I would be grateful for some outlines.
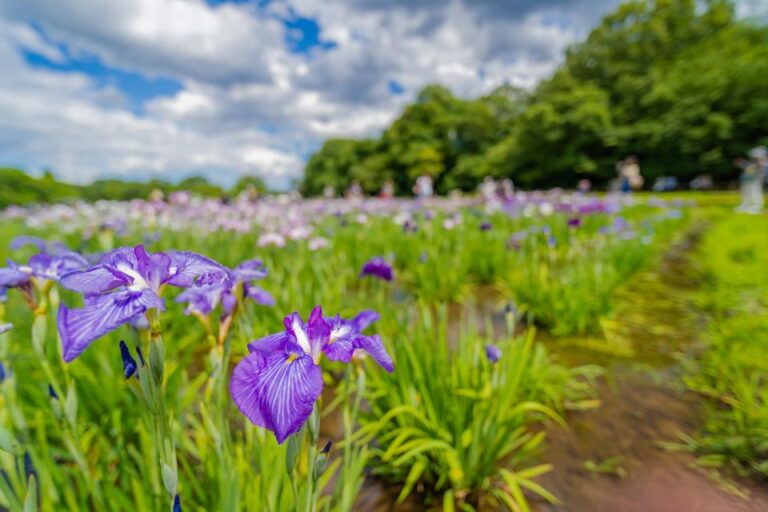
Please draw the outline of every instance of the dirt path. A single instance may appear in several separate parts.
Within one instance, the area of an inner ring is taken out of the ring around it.
[[[569,429],[552,430],[544,460],[555,465],[555,470],[541,479],[542,484],[562,500],[561,506],[537,504],[537,511],[583,512],[681,512],[768,511],[768,486],[750,482],[738,482],[738,486],[748,497],[740,497],[728,491],[700,469],[692,467],[694,457],[690,454],[666,451],[659,446],[659,442],[678,442],[680,433],[694,431],[700,422],[701,399],[680,387],[678,354],[698,350],[697,339],[705,321],[696,311],[690,300],[697,284],[696,272],[691,267],[689,255],[704,227],[697,225],[686,239],[674,245],[655,270],[641,274],[617,300],[617,322],[607,330],[606,340],[620,351],[629,351],[629,357],[591,353],[582,349],[548,345],[564,359],[574,362],[595,362],[596,357],[607,371],[599,390],[602,405],[598,410],[568,414]],[[589,460],[598,465],[605,461],[614,460],[602,466],[603,473],[587,470],[584,462]]]

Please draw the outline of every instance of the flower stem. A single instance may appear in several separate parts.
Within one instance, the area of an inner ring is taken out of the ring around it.
[[[169,496],[170,509],[172,509],[174,497],[178,494],[178,474],[176,454],[170,417],[166,407],[163,384],[164,380],[164,346],[159,316],[155,310],[151,310],[146,313],[150,326],[149,364],[141,368],[138,373],[145,399],[150,410],[155,444],[164,487]]]

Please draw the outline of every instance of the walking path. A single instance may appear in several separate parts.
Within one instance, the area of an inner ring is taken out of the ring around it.
[[[538,511],[581,512],[685,512],[768,511],[768,486],[750,482],[738,482],[737,486],[745,496],[738,496],[700,469],[693,467],[694,456],[687,453],[671,452],[660,447],[660,443],[678,442],[680,433],[694,432],[700,423],[701,398],[681,387],[679,355],[699,350],[697,336],[704,329],[706,320],[695,308],[691,299],[697,285],[696,271],[691,266],[690,254],[705,226],[700,224],[683,240],[675,244],[662,259],[658,267],[636,277],[629,289],[617,296],[617,322],[607,329],[606,341],[630,352],[631,356],[602,356],[599,363],[605,367],[605,377],[599,388],[601,408],[567,415],[569,429],[552,429],[543,459],[554,464],[555,470],[541,478],[540,483],[563,501],[559,506],[537,504]],[[561,357],[578,363],[595,362],[595,356],[578,349],[555,348]],[[584,464],[592,460],[591,470]]]

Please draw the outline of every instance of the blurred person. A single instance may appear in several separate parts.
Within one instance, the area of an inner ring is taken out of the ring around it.
[[[384,183],[380,192],[379,197],[383,199],[390,199],[394,197],[394,183],[391,178],[387,178]]]
[[[656,192],[663,192],[674,191],[678,186],[678,179],[673,176],[658,176],[653,185],[652,190]]]
[[[578,191],[582,193],[588,193],[591,189],[591,183],[589,179],[583,178],[578,181],[577,186]]]
[[[644,179],[642,176],[638,160],[634,155],[631,155],[626,158],[622,167],[622,171],[629,185],[632,190],[641,190],[644,183]]]
[[[323,189],[323,190],[322,194],[325,199],[331,199],[335,197],[336,196],[336,192],[334,187],[330,185],[326,185]]]
[[[620,160],[616,162],[615,166],[617,174],[617,182],[618,186],[617,189],[622,193],[627,193],[631,191],[629,181],[625,175],[624,168],[626,164],[625,160]]]
[[[354,200],[359,200],[363,198],[363,190],[358,180],[353,180],[350,185],[347,191],[346,195],[347,199]]]
[[[430,175],[425,174],[418,177],[414,185],[413,190],[414,194],[420,199],[426,199],[432,197],[433,193],[433,181]]]
[[[514,184],[511,178],[507,177],[501,181],[501,196],[506,200],[511,200],[514,196]]]
[[[737,211],[756,214],[761,212],[764,204],[763,191],[763,186],[768,166],[768,149],[761,146],[752,149],[749,154],[750,158],[749,160],[740,159],[735,163],[742,168],[740,179],[741,204],[737,207]]]
[[[497,185],[495,180],[490,176],[485,176],[484,180],[478,187],[481,195],[486,202],[494,201],[497,197]]]
[[[707,175],[700,175],[691,180],[689,185],[691,189],[698,190],[708,190],[712,189],[713,185],[713,181],[711,176]]]
[[[150,202],[162,202],[164,198],[164,194],[162,190],[155,188],[150,192],[149,199]]]

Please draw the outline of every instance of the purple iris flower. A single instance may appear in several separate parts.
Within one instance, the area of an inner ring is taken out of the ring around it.
[[[60,283],[64,287],[84,294],[85,307],[80,309],[69,309],[64,304],[60,305],[57,323],[63,346],[63,357],[66,362],[72,361],[95,340],[152,309],[165,310],[165,304],[160,296],[163,286],[168,285],[186,288],[221,283],[231,283],[230,273],[225,267],[210,259],[196,253],[172,251],[149,254],[140,244],[134,248],[125,247],[114,250],[102,256],[97,265],[83,271],[72,272],[61,278]]]
[[[494,365],[502,356],[502,351],[495,345],[489,344],[485,346],[485,353],[488,360]]]
[[[572,228],[576,228],[580,227],[582,223],[581,218],[577,217],[571,217],[573,218],[569,218],[567,222],[568,226]]]
[[[360,277],[369,276],[373,276],[388,281],[393,281],[393,267],[382,257],[374,257],[365,263],[361,271]]]
[[[323,353],[329,360],[349,362],[356,350],[361,349],[370,355],[388,372],[394,371],[393,363],[379,336],[364,335],[360,332],[378,318],[378,313],[366,310],[351,320],[345,320],[338,316],[328,319],[324,318],[321,307],[316,306],[311,313],[308,322],[304,322],[297,312],[284,318],[285,331],[270,335],[248,345],[250,352],[234,369],[230,389],[233,399],[242,413],[254,424],[273,431],[279,444],[299,430],[309,417],[323,388],[322,372],[319,363]]]
[[[41,252],[31,257],[26,265],[20,265],[10,260],[8,262],[8,267],[0,268],[0,289],[9,288],[23,288],[30,285],[33,278],[39,283],[47,281],[58,281],[63,276],[72,272],[84,269],[87,265],[87,261],[79,254],[66,250],[62,250],[55,254]]]
[[[488,231],[492,229],[492,224],[488,221],[483,221],[485,222],[481,223],[480,228],[481,231]]]
[[[238,285],[243,284],[243,297],[252,300],[262,305],[273,306],[275,302],[271,294],[255,285],[254,281],[262,279],[268,274],[261,260],[246,260],[231,271],[232,281],[212,284],[198,287],[188,288],[176,297],[175,302],[188,303],[186,312],[206,316],[221,303],[225,316],[233,312],[237,302],[236,293]]]

